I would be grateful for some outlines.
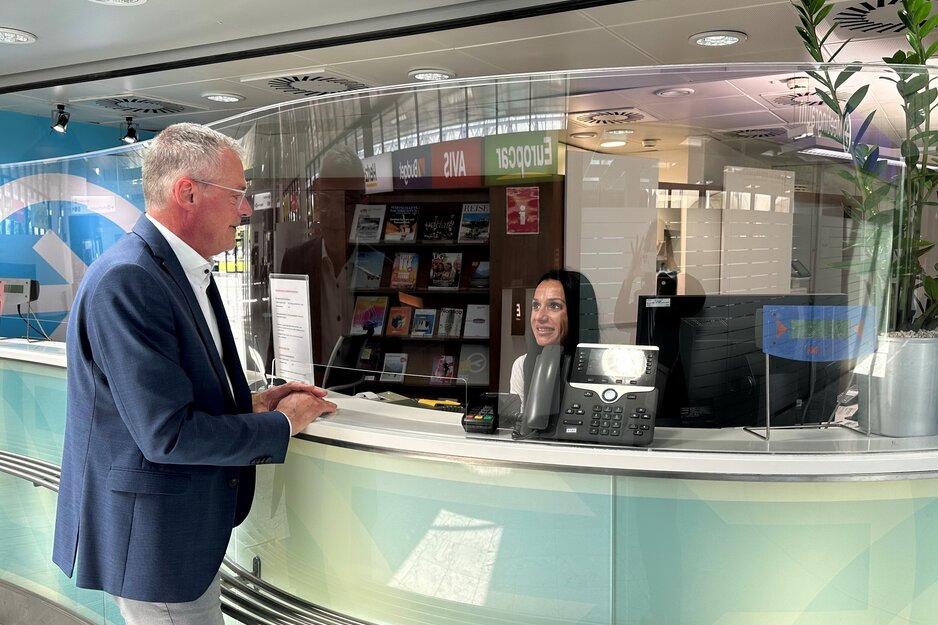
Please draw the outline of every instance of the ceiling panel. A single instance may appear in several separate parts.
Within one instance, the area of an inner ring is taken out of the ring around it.
[[[746,96],[737,95],[732,97],[718,98],[697,98],[693,96],[677,99],[659,98],[659,102],[643,104],[644,108],[662,120],[679,120],[684,119],[755,112],[766,109]]]
[[[453,29],[440,33],[435,33],[427,36],[436,41],[438,47],[463,47],[515,41],[564,33],[569,33],[596,29],[600,24],[577,10],[565,13],[531,18],[520,21],[506,21],[489,24],[482,28],[477,27]],[[638,0],[619,4],[614,6],[623,7],[641,3]]]
[[[770,4],[756,9],[750,8],[696,16],[675,15],[664,24],[633,23],[615,26],[611,30],[655,58],[656,62],[665,64],[718,62],[733,59],[789,61],[805,60],[809,58],[801,43],[796,31],[798,19],[788,2],[781,4]],[[734,46],[709,48],[692,44],[688,40],[691,35],[707,30],[738,30],[748,34],[748,39]],[[790,56],[778,56],[778,52],[787,52]]]
[[[720,131],[751,128],[759,128],[773,126],[777,126],[785,122],[771,111],[766,110],[761,112],[755,112],[740,114],[705,117],[695,119],[695,124],[705,129]]]
[[[702,18],[713,20],[719,19],[721,14],[750,9],[759,10],[776,5],[782,5],[794,14],[794,10],[790,8],[790,0],[637,0],[633,2],[584,9],[582,13],[607,26],[616,26],[658,21],[669,20],[677,16],[698,20]],[[719,28],[725,29],[730,28],[730,24],[726,23]],[[667,3],[667,9],[663,10],[661,5]]]
[[[479,4],[468,0],[397,0],[393,3],[367,2],[334,2],[327,0],[267,0],[260,11],[257,3],[214,0],[199,0],[198,10],[193,10],[190,0],[158,0],[134,7],[110,7],[80,0],[42,0],[42,2],[19,2],[7,1],[3,3],[3,23],[35,33],[40,40],[29,47],[28,58],[17,59],[15,72],[60,66],[65,58],[72,64],[151,53],[169,49],[181,49],[273,35],[296,41],[318,38],[315,29],[331,25],[346,25],[405,16],[417,21],[447,8]],[[504,1],[489,3],[491,9],[537,3],[532,2]],[[81,24],[81,37],[74,36],[72,29]]]
[[[522,41],[501,43],[461,50],[473,58],[492,65],[503,67],[506,72],[528,71],[532,72],[627,65],[644,65],[652,63],[652,59],[605,30],[596,30],[586,33],[564,34]]]
[[[406,72],[419,66],[442,67],[462,77],[600,67],[636,66],[634,76],[594,77],[574,82],[569,106],[582,111],[633,106],[672,120],[690,113],[715,112],[723,125],[736,115],[772,105],[759,95],[786,90],[782,82],[742,79],[747,72],[765,73],[765,67],[717,68],[710,74],[679,68],[640,69],[649,65],[717,62],[800,61],[808,58],[795,31],[798,19],[788,0],[632,0],[594,8],[425,34],[53,87],[0,96],[0,109],[46,116],[57,102],[73,102],[75,120],[114,125],[123,119],[120,111],[107,111],[83,99],[126,94],[180,103],[197,112],[185,118],[206,122],[244,110],[290,101],[295,96],[272,89],[262,81],[241,82],[242,76],[289,75],[316,67],[366,85],[383,86],[410,82]],[[1,86],[78,72],[137,66],[144,63],[193,58],[205,53],[302,41],[328,34],[365,32],[493,10],[548,4],[541,0],[400,0],[392,5],[373,2],[338,4],[324,0],[267,0],[259,12],[257,3],[200,0],[198,12],[183,0],[153,0],[137,8],[106,7],[82,0],[5,1],[0,22],[39,34],[39,43],[27,46],[4,46]],[[690,34],[713,28],[744,30],[751,37],[741,45],[717,51],[687,44]],[[877,59],[902,41],[893,35],[858,33],[860,39],[846,48],[844,58]],[[875,1],[843,0],[836,11],[866,11],[870,20],[886,19],[896,10],[881,11]],[[696,93],[688,99],[666,100],[653,94],[656,89],[669,85],[693,87]],[[201,97],[209,91],[235,92],[247,98],[236,105],[214,105]],[[160,128],[181,116],[161,115],[147,120]],[[736,128],[767,123],[760,121],[737,119]],[[51,67],[45,73],[23,74],[24,69]],[[80,67],[72,65],[84,61],[97,61]],[[748,92],[750,100],[733,97]],[[834,36],[851,33],[840,28]]]

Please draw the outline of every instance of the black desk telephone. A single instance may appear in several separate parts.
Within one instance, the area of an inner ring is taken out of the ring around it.
[[[574,357],[565,357],[561,345],[546,345],[537,359],[525,402],[523,414],[512,435],[517,439],[538,438],[544,440],[558,440],[615,445],[648,445],[653,439],[657,401],[657,391],[654,386],[656,373],[658,348],[652,346],[578,344]]]

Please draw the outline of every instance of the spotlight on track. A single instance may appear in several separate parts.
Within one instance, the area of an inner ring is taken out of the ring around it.
[[[51,116],[51,123],[50,125],[51,129],[64,134],[66,132],[70,117],[70,113],[65,110],[65,104],[58,104],[56,110],[52,111]]]

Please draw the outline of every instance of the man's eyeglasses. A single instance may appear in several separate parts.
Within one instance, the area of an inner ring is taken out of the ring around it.
[[[205,180],[192,178],[193,181],[199,183],[217,187],[230,191],[237,194],[235,206],[239,207],[244,200],[248,190],[247,188],[243,189],[229,187],[224,185]]]

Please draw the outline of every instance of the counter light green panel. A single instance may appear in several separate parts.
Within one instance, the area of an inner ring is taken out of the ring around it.
[[[79,589],[51,560],[56,499],[56,493],[45,488],[38,488],[28,481],[0,472],[0,536],[0,580],[31,592],[94,623],[104,625],[123,625],[124,621],[113,601],[106,595],[98,591]]]
[[[313,602],[374,623],[438,625],[443,617],[451,623],[559,623],[606,624],[610,622],[612,571],[611,535],[612,481],[610,477],[499,468],[424,460],[335,448],[295,440],[285,466],[259,468],[259,497],[248,520],[236,535],[237,562],[250,570],[255,555],[261,558],[263,579]]]
[[[294,441],[286,466],[260,468],[259,497],[245,526],[238,530],[233,548],[241,565],[250,568],[255,556],[260,557],[264,579],[312,602],[373,622],[399,625],[565,623],[635,625],[934,625],[938,618],[938,480],[807,483],[769,483],[599,476],[463,464],[336,448],[305,441]]]
[[[17,361],[0,359],[0,449],[58,465],[62,462],[66,406],[66,373],[64,368],[46,366]]]
[[[833,483],[759,483],[617,478],[616,623],[640,624],[737,625],[782,623],[796,625],[888,625],[938,622],[938,480]]]
[[[95,623],[111,625],[123,625],[124,621],[112,600],[101,592],[79,589],[51,561],[56,500],[56,493],[0,471],[0,579],[34,593]],[[6,451],[59,465],[61,461],[65,422],[66,402],[65,369],[10,360],[0,359],[0,450]]]

